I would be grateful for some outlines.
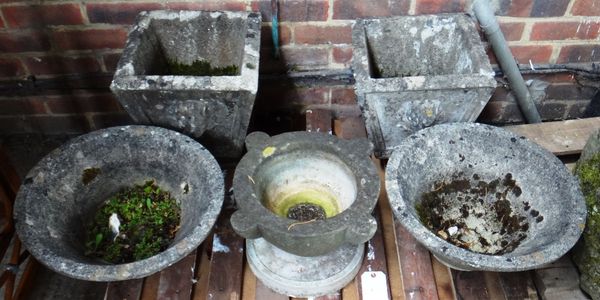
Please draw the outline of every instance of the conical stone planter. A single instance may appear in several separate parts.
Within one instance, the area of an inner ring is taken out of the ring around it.
[[[187,136],[162,128],[146,126],[125,126],[100,130],[76,138],[52,152],[41,160],[27,175],[15,201],[14,214],[16,230],[24,245],[36,259],[54,271],[73,278],[94,281],[114,281],[145,277],[173,264],[193,251],[205,239],[216,220],[222,205],[224,193],[222,173],[216,161],[204,147]],[[123,188],[143,183],[153,179],[160,187],[169,192],[181,207],[181,217],[180,228],[171,244],[165,251],[145,259],[129,263],[112,265],[84,255],[85,227],[103,202]]]
[[[240,158],[258,86],[258,78],[261,18],[259,14],[248,12],[169,11],[141,12],[129,36],[110,88],[135,122],[140,124],[160,126],[176,130],[197,139],[218,158],[231,160]]]

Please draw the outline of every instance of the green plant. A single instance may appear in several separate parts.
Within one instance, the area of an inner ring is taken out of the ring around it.
[[[180,209],[176,201],[171,197],[169,193],[162,190],[151,180],[142,185],[136,185],[131,188],[124,189],[108,199],[99,209],[86,230],[86,255],[99,258],[112,263],[124,263],[143,259],[154,255],[166,249],[174,237],[179,227],[180,221]],[[115,213],[120,222],[118,236],[109,228],[109,219]]]

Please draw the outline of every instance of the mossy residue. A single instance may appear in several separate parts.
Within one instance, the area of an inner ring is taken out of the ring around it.
[[[171,196],[169,192],[163,190],[151,180],[142,185],[136,185],[122,190],[110,198],[102,205],[86,228],[86,236],[85,247],[87,256],[98,258],[111,263],[125,263],[144,259],[159,253],[167,248],[175,236],[180,224],[180,209],[176,201]],[[120,221],[119,232],[116,236],[110,227],[109,220],[114,214]]]
[[[579,182],[586,201],[587,211],[587,224],[582,237],[582,244],[578,245],[574,254],[574,258],[582,274],[582,284],[585,290],[592,294],[596,294],[600,293],[600,205],[597,194],[600,188],[600,153],[596,153],[590,159],[578,162],[574,171],[575,175],[579,178]],[[596,284],[591,285],[592,281]]]
[[[190,64],[186,64],[176,61],[169,61],[169,67],[172,75],[187,76],[231,76],[238,75],[239,69],[237,65],[231,65],[223,67],[212,67],[210,63],[206,61],[202,60],[197,60]]]
[[[329,193],[318,190],[304,190],[299,192],[291,194],[276,203],[276,205],[271,210],[278,215],[284,217],[289,217],[291,209],[299,207],[299,205],[305,207],[319,207],[324,213],[326,218],[332,217],[339,213],[339,208],[335,197]]]

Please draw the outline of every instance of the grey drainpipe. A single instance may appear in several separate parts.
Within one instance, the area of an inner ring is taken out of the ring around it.
[[[528,123],[541,123],[541,118],[517,65],[498,24],[488,0],[474,0],[472,4],[472,9],[486,35],[488,40],[491,44],[495,55],[503,71],[509,82],[511,88],[517,100],[519,106]]]

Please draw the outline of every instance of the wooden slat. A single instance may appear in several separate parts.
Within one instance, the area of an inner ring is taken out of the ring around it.
[[[413,236],[397,221],[395,225],[396,232],[396,236],[402,269],[403,279],[405,291],[405,297],[408,299],[438,299],[437,290],[432,264],[429,252],[415,240]]]
[[[534,274],[536,287],[542,299],[558,300],[559,299],[571,299],[575,300],[582,299],[580,300],[587,299],[579,287],[579,275],[577,270],[568,256],[564,256],[564,257],[546,267],[535,270]]]
[[[111,282],[108,284],[105,299],[126,300],[136,300],[140,298],[142,290],[143,283],[143,279],[135,279],[129,280],[115,282]]]
[[[215,226],[215,231],[213,236],[212,253],[210,260],[210,268],[209,283],[207,293],[209,299],[222,299],[233,300],[241,298],[244,255],[244,239],[235,233],[231,227],[229,221],[232,211],[227,210],[222,212]]]
[[[600,117],[553,122],[547,122],[543,123],[511,126],[504,127],[504,128],[523,136],[537,143],[556,155],[567,155],[580,153],[586,143],[589,136],[600,128]]]
[[[161,271],[161,275],[157,292],[157,299],[173,300],[178,298],[178,300],[189,299],[192,293],[192,288],[194,276],[194,269],[196,258],[196,251],[193,252],[165,270]]]
[[[255,276],[250,268],[247,261],[246,262],[245,260],[243,273],[244,273],[243,279],[242,292],[242,300],[252,300],[256,299],[256,288],[257,280]]]
[[[490,297],[486,285],[485,278],[483,272],[468,271],[464,271],[452,270],[453,280],[455,284],[456,294],[457,299],[461,300],[478,299],[490,299]]]
[[[365,291],[365,284],[362,280],[362,275],[366,272],[381,272],[385,278],[388,298],[390,294],[389,287],[389,279],[386,260],[385,245],[384,247],[383,235],[380,224],[381,224],[380,215],[377,207],[376,206],[375,215],[378,225],[376,233],[367,243],[366,256],[363,261],[361,268],[356,278],[358,286],[359,295],[361,295],[361,299],[367,299]]]
[[[499,273],[500,281],[506,299],[524,299],[537,300],[538,296],[536,288],[534,284],[532,276],[532,272],[526,271],[524,272]]]
[[[192,299],[197,300],[202,300],[207,299],[208,287],[209,283],[210,271],[210,267],[211,267],[208,253],[212,247],[212,239],[209,234],[209,238],[206,239],[202,245],[198,248],[197,253],[196,274],[195,278],[197,281],[193,288],[192,295]]]
[[[440,262],[432,255],[431,256],[432,266],[434,274],[438,295],[439,299],[441,300],[456,299],[456,295],[455,293],[451,270]]]
[[[276,293],[267,287],[259,280],[256,281],[255,298],[257,300],[259,299],[264,300],[287,300],[290,298],[287,296]]]
[[[142,300],[153,300],[157,299],[157,292],[159,287],[161,275],[160,272],[159,272],[145,278],[144,281],[142,292],[140,298]]]

